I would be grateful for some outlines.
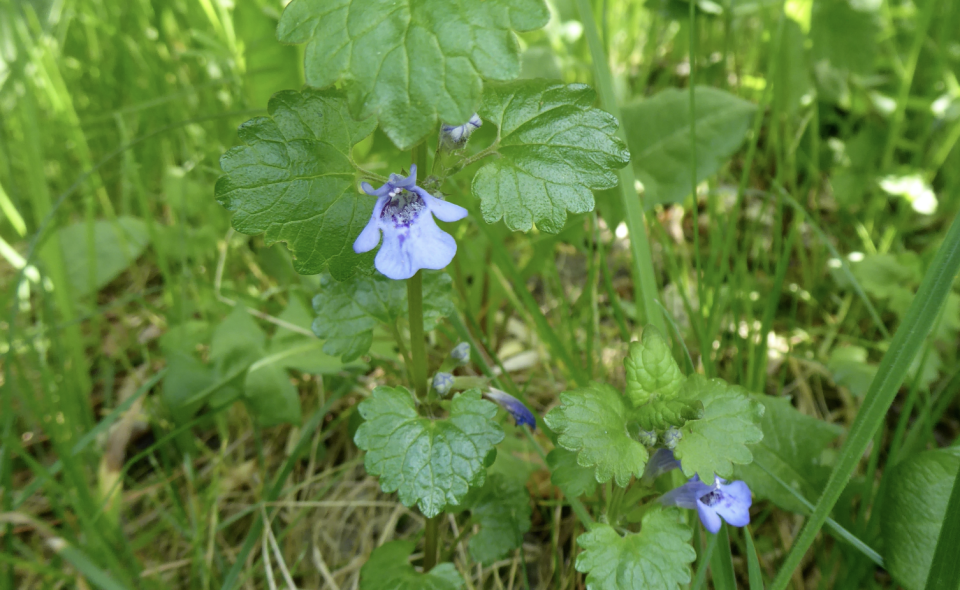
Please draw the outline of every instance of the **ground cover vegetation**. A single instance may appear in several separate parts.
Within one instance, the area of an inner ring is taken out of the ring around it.
[[[868,588],[955,589],[960,578],[960,371],[960,223],[960,6],[949,0],[491,0],[480,2],[337,0],[0,0],[0,589],[66,588],[375,589]]]

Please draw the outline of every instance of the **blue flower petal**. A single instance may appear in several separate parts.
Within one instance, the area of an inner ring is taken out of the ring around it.
[[[697,509],[699,517],[703,525],[710,533],[715,534],[720,530],[722,524],[721,519],[717,512],[710,507],[698,501],[697,504]]]
[[[383,242],[375,259],[375,267],[383,274],[391,279],[400,280],[410,278],[420,269],[440,270],[451,262],[456,252],[456,241],[436,225],[433,216],[446,221],[455,221],[467,216],[467,210],[459,206],[434,197],[416,185],[416,166],[412,165],[408,177],[392,174],[387,183],[377,189],[366,183],[361,185],[365,193],[378,196],[371,219],[354,243],[354,250],[359,253],[371,250],[379,243],[382,231]]]
[[[536,420],[533,414],[520,400],[509,394],[498,389],[490,388],[486,395],[489,398],[500,405],[514,417],[517,426],[523,425],[527,425],[534,429],[536,428]]]
[[[666,506],[677,506],[689,509],[693,509],[698,507],[698,499],[712,490],[712,487],[705,484],[695,477],[683,485],[665,494],[660,498],[660,502]]]
[[[672,451],[664,448],[660,448],[655,451],[646,464],[642,478],[644,481],[651,482],[664,473],[680,467],[680,461],[676,459]]]

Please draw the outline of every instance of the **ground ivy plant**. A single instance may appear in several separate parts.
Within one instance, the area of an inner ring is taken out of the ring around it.
[[[455,311],[450,278],[442,271],[456,257],[457,240],[436,222],[457,223],[478,209],[484,223],[504,222],[510,230],[559,233],[569,214],[593,211],[595,190],[612,188],[631,155],[616,134],[618,120],[595,106],[596,94],[588,86],[533,79],[513,80],[519,73],[518,32],[544,27],[550,15],[543,0],[491,0],[461,4],[435,0],[292,0],[283,13],[277,32],[280,42],[305,44],[306,89],[278,91],[269,102],[267,114],[240,125],[240,144],[224,153],[215,197],[232,213],[234,229],[288,245],[298,273],[322,275],[312,325],[326,353],[350,361],[368,352],[378,332],[393,338],[405,362],[409,387],[380,385],[357,407],[363,420],[353,440],[365,453],[364,465],[385,490],[425,516],[423,560],[416,567],[408,560],[417,543],[397,540],[375,550],[361,571],[361,588],[459,588],[464,582],[453,564],[441,563],[439,524],[444,513],[468,513],[469,552],[476,561],[489,564],[519,547],[531,524],[531,502],[523,480],[490,470],[505,432],[498,404],[523,428],[536,429],[537,419],[520,400],[481,381],[469,383],[451,374],[457,365],[470,362],[471,345],[461,342],[429,381],[425,333]],[[604,491],[603,513],[577,541],[582,549],[575,567],[586,574],[588,588],[673,588],[690,581],[689,565],[695,558],[690,520],[680,508],[696,509],[706,529],[716,534],[723,521],[738,527],[748,523],[751,492],[742,481],[728,481],[735,465],[752,461],[749,445],[760,441],[762,406],[737,386],[681,372],[664,337],[648,327],[624,360],[625,388],[598,382],[562,393],[559,405],[542,418],[556,447],[547,457],[553,481],[573,504]],[[379,127],[400,151],[410,151],[410,166],[383,177],[355,159],[354,147]],[[474,132],[483,125],[496,129],[488,145],[466,147]],[[447,181],[471,170],[471,195],[444,192],[466,184]],[[677,487],[657,478],[677,467],[686,481]]]

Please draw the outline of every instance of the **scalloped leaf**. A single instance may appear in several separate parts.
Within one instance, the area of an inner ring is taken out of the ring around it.
[[[353,113],[362,119],[376,115],[384,131],[400,150],[408,150],[436,128],[439,121],[454,125],[465,123],[477,109],[485,80],[510,80],[520,74],[519,47],[514,31],[529,31],[546,26],[550,14],[543,0],[486,0],[482,2],[449,2],[445,0],[293,0],[284,10],[277,29],[277,38],[284,43],[305,43],[305,71],[307,83],[318,88],[340,83],[346,86]]]
[[[594,209],[593,191],[615,187],[619,179],[615,171],[629,163],[630,155],[624,142],[615,135],[619,123],[612,115],[592,106],[597,97],[592,88],[579,84],[566,85],[544,80],[525,80],[487,86],[480,114],[483,120],[497,125],[499,142],[496,149],[500,157],[480,169],[473,179],[472,191],[480,199],[483,218],[490,224],[503,218],[510,230],[529,231],[535,223],[542,232],[557,233],[563,229],[568,212],[581,214]]]
[[[561,394],[561,405],[550,411],[544,419],[547,425],[558,434],[557,444],[561,447],[578,453],[577,462],[584,467],[595,467],[595,476],[598,482],[605,483],[614,477],[618,486],[627,487],[632,476],[641,477],[649,455],[647,449],[630,435],[628,428],[628,409],[625,398],[609,385],[593,383],[588,386]]]
[[[279,241],[285,242],[294,255],[294,269],[301,274],[317,274],[327,269],[339,281],[354,275],[362,268],[370,268],[373,254],[354,254],[352,244],[370,218],[375,199],[357,195],[355,168],[350,158],[351,147],[374,130],[376,123],[372,118],[360,123],[349,116],[343,96],[339,92],[307,90],[303,92],[285,91],[273,95],[268,104],[269,116],[252,119],[239,126],[239,135],[244,144],[230,149],[219,160],[225,174],[218,179],[215,189],[216,199],[227,209],[234,212],[232,223],[235,230],[251,235],[263,233],[267,246]]]
[[[667,590],[678,588],[691,580],[689,564],[696,558],[696,553],[689,543],[693,530],[679,522],[679,512],[675,509],[652,511],[643,517],[641,531],[622,536],[609,525],[599,524],[577,538],[577,542],[584,550],[577,558],[575,566],[577,571],[587,574],[586,583],[589,590],[618,590],[630,588],[653,588]]]
[[[505,557],[509,552],[521,546],[524,534],[531,529],[531,511],[530,496],[523,481],[496,473],[490,475],[483,487],[472,491],[465,503],[469,504],[472,519],[481,529],[471,537],[468,546],[473,560],[485,564],[490,564]]]
[[[481,398],[480,390],[475,389],[453,396],[449,417],[442,419],[427,419],[418,414],[413,395],[404,388],[376,387],[371,397],[359,405],[359,412],[365,421],[358,429],[354,438],[358,447],[367,452],[364,463],[368,473],[379,477],[383,492],[398,492],[400,501],[406,506],[418,505],[424,516],[431,517],[441,514],[446,505],[459,505],[471,487],[482,486],[486,477],[485,458],[504,437],[503,431],[495,419],[497,408],[494,404]]]
[[[748,446],[762,440],[763,434],[760,424],[765,408],[739,387],[731,385],[720,379],[708,379],[700,375],[693,375],[688,378],[679,395],[680,399],[703,402],[704,414],[702,419],[689,421],[680,429],[681,437],[674,451],[676,458],[680,460],[683,472],[688,478],[697,473],[702,481],[712,484],[715,474],[727,478],[733,474],[733,464],[747,464],[753,461],[753,455]]]
[[[459,590],[463,585],[463,579],[452,563],[442,563],[425,573],[417,572],[409,562],[409,558],[415,547],[415,543],[411,541],[391,541],[375,549],[361,569],[360,576],[360,590]]]
[[[321,276],[321,291],[314,298],[313,303],[317,316],[312,325],[313,332],[324,341],[323,351],[329,355],[340,356],[344,362],[348,362],[367,352],[373,341],[373,330],[380,324],[393,324],[398,318],[407,316],[407,293],[406,282],[393,280],[378,273],[366,276],[358,276],[342,282],[335,282],[328,275]],[[454,313],[451,278],[444,272],[423,271],[423,305],[424,331],[432,330],[440,319]]]

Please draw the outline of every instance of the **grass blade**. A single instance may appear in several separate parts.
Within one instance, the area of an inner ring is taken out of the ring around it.
[[[737,590],[736,577],[733,564],[730,546],[729,529],[729,525],[723,525],[717,535],[717,550],[713,553],[710,564],[713,583],[715,590]]]
[[[958,470],[952,489],[945,516],[941,529],[925,586],[925,590],[957,590],[960,578],[960,528],[954,525],[960,521],[960,470]]]
[[[835,467],[821,496],[771,586],[772,590],[785,590],[793,572],[799,565],[844,489],[876,431],[882,424],[913,360],[919,352],[937,317],[960,267],[960,218],[955,218],[922,283],[879,366],[878,370],[844,444]]]
[[[619,187],[624,207],[625,219],[629,233],[633,265],[632,271],[635,293],[635,304],[643,309],[645,320],[657,327],[662,334],[667,334],[666,326],[657,304],[657,282],[647,233],[644,220],[644,210],[635,189],[636,179],[632,165],[628,165],[618,171],[619,179]],[[616,134],[626,143],[626,134],[622,124],[622,117],[613,87],[612,77],[602,41],[599,36],[591,5],[589,0],[578,0],[577,5],[588,43],[594,67],[595,79],[602,107],[621,122]]]
[[[763,590],[763,583],[759,559],[755,547],[751,531],[749,526],[743,528],[744,538],[746,543],[748,575],[749,585],[750,590]]]

